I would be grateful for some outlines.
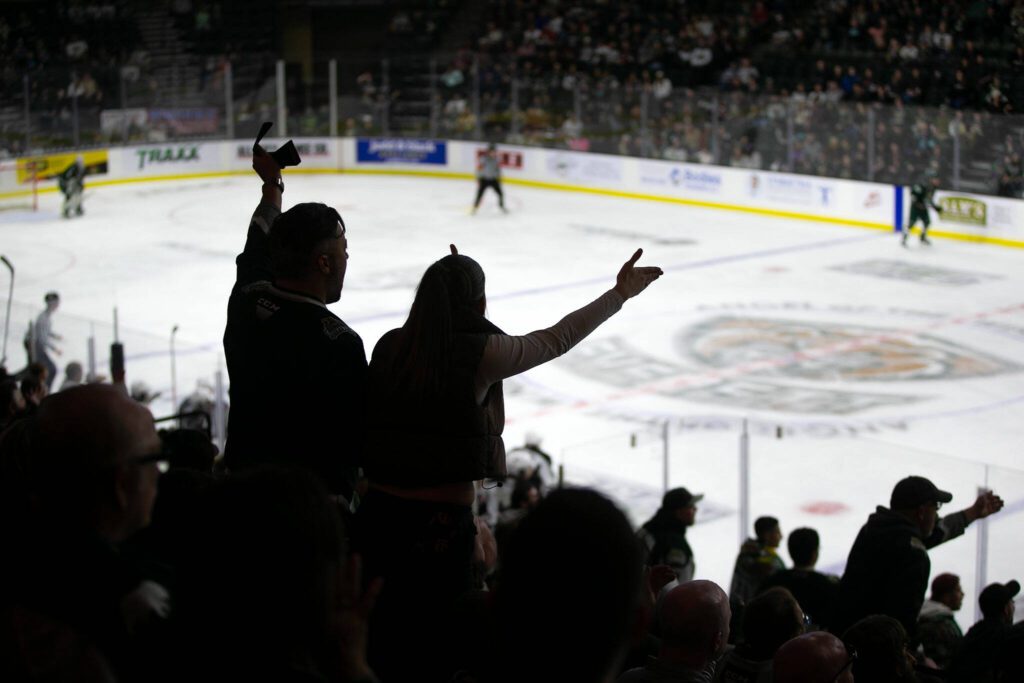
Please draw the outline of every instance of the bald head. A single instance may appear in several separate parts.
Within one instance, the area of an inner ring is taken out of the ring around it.
[[[796,637],[782,645],[777,651],[773,660],[773,682],[778,683],[831,683],[836,680],[842,683],[852,683],[853,679],[850,669],[843,670],[849,662],[849,656],[843,642],[834,635],[824,632],[816,632]],[[842,670],[842,676],[837,676]]]
[[[711,661],[723,651],[728,640],[731,614],[727,595],[718,585],[710,581],[695,580],[677,586],[664,595],[659,606],[659,620],[664,647],[691,654],[699,660]]]
[[[55,469],[72,471],[103,468],[159,449],[160,444],[150,412],[127,396],[124,391],[111,385],[88,385],[69,389],[51,396],[41,404],[36,416],[33,440],[33,449],[47,470]]]
[[[108,385],[87,385],[69,389],[50,396],[41,403],[30,430],[31,476],[33,488],[49,511],[63,514],[69,523],[85,523],[115,541],[148,524],[158,473],[155,463],[139,459],[159,454],[161,447],[152,416],[147,409],[129,398],[121,389]]]

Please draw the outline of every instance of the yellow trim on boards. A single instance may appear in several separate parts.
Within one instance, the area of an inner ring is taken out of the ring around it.
[[[511,178],[504,178],[503,183],[560,191],[565,191],[675,204],[720,210],[878,230],[891,231],[893,226],[880,223],[744,206],[732,204],[679,198],[648,194]],[[313,175],[336,174],[403,176],[472,180],[474,175],[466,173],[396,169],[307,169],[293,168],[287,173]],[[164,175],[90,181],[88,187],[98,187],[156,181],[172,181],[248,175],[251,170],[242,170]],[[949,239],[1024,249],[1024,241],[984,235],[974,235],[936,230],[930,230],[930,235]],[[0,194],[0,199],[31,196],[31,190]],[[58,192],[56,186],[38,189],[39,194]]]

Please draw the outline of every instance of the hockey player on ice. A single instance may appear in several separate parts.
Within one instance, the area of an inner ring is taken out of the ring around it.
[[[919,219],[922,224],[920,242],[926,245],[931,244],[927,237],[927,233],[930,223],[928,207],[932,207],[941,215],[943,209],[934,202],[934,194],[939,185],[939,178],[931,173],[925,181],[912,186],[911,191],[912,199],[909,220],[907,225],[903,232],[901,243],[906,247],[908,238],[913,227]]]
[[[83,158],[80,154],[72,164],[62,172],[58,178],[58,184],[61,191],[64,195],[62,214],[64,218],[70,218],[72,213],[77,216],[81,216],[84,211],[82,204],[82,197],[84,190],[85,165]]]

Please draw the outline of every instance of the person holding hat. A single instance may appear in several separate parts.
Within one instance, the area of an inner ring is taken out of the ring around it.
[[[1012,580],[1004,584],[994,583],[986,586],[979,595],[979,604],[983,618],[969,629],[963,640],[963,646],[950,669],[949,680],[971,682],[1000,680],[995,674],[1002,650],[1009,641],[1019,643],[1024,631],[1024,623],[1014,625],[1015,597],[1020,593],[1021,587],[1018,581]]]
[[[884,614],[899,620],[914,641],[917,618],[921,610],[930,572],[928,549],[962,535],[967,526],[975,520],[991,515],[1003,507],[1003,499],[989,491],[981,493],[971,507],[941,518],[937,515],[940,507],[952,500],[952,494],[939,489],[927,478],[911,475],[898,482],[892,492],[889,509],[880,505],[861,529],[851,549],[841,583],[833,632],[840,633],[859,619],[874,614]]]
[[[964,596],[959,577],[950,573],[944,573],[935,577],[931,585],[931,597],[923,604],[918,620],[918,636],[924,655],[930,659],[941,669],[947,669],[962,643],[963,634],[955,618],[955,612],[961,609]]]
[[[664,494],[661,506],[652,518],[643,524],[638,534],[644,554],[644,561],[647,566],[666,565],[672,569],[678,581],[682,583],[693,579],[695,568],[693,552],[686,538],[686,530],[695,523],[697,504],[704,498],[703,494],[693,494],[685,488],[681,487],[670,490]]]

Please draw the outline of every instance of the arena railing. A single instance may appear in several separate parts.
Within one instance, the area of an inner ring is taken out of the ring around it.
[[[929,175],[937,175],[945,189],[1015,197],[1024,197],[1024,116],[955,109],[833,101],[822,94],[758,94],[714,88],[688,89],[669,86],[653,77],[617,74],[611,68],[588,75],[571,68],[540,73],[521,59],[462,53],[424,61],[410,58],[315,61],[308,70],[268,58],[232,63],[223,57],[185,60],[171,68],[132,63],[117,67],[38,70],[24,76],[20,85],[7,83],[0,119],[0,153],[16,156],[50,150],[193,139],[251,138],[263,120],[277,121],[280,136],[383,136],[482,140],[911,185]]]

